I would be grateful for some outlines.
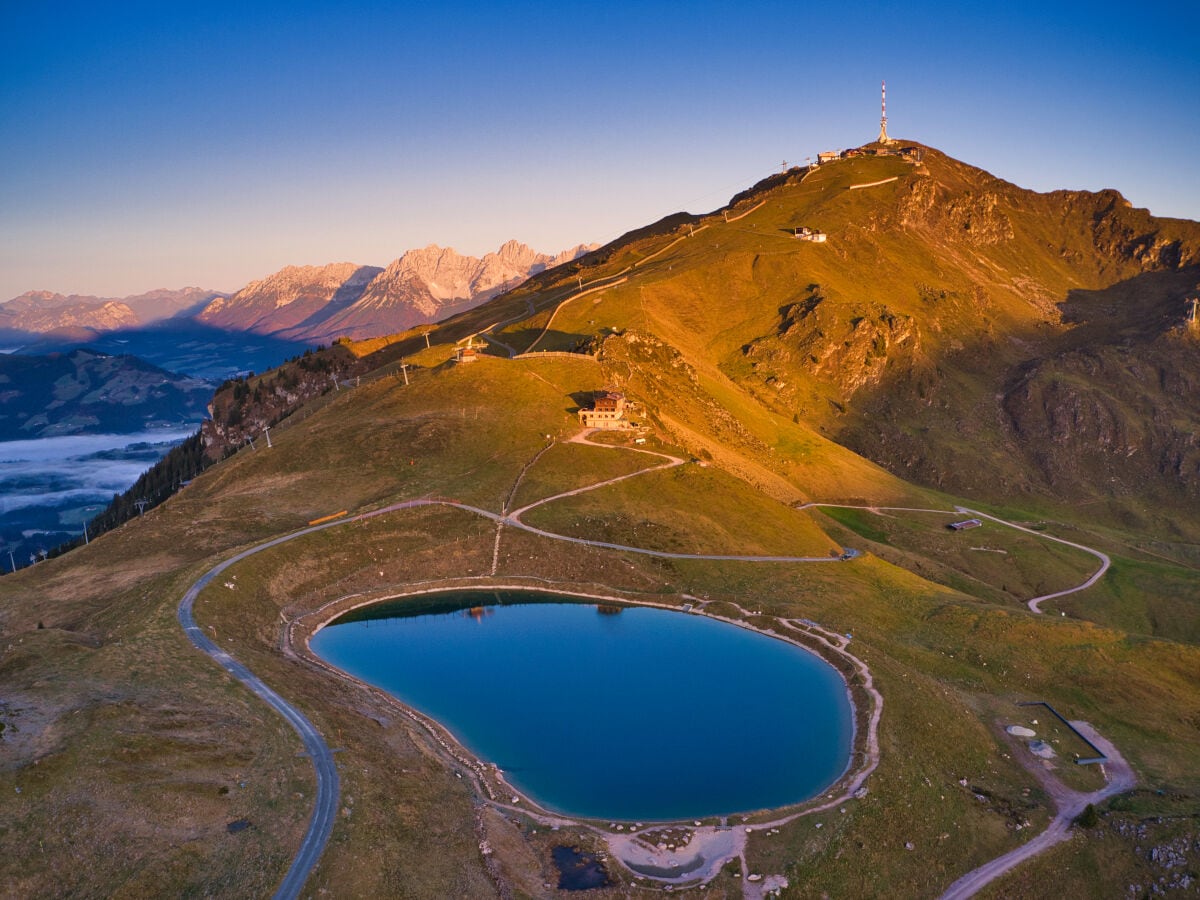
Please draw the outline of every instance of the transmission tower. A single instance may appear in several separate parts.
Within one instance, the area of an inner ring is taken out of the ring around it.
[[[892,140],[888,137],[887,130],[886,101],[886,82],[881,80],[881,112],[880,133],[878,138],[878,142],[884,144],[890,144]]]

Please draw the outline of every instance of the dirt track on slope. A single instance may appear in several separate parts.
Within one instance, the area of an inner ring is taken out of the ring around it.
[[[966,900],[992,881],[1029,859],[1070,837],[1072,824],[1088,804],[1098,804],[1109,797],[1130,790],[1137,783],[1132,769],[1109,740],[1103,738],[1088,722],[1074,721],[1070,723],[1109,758],[1103,770],[1109,784],[1092,793],[1081,793],[1068,788],[1027,752],[1017,757],[1038,780],[1055,803],[1056,813],[1046,830],[1024,845],[983,865],[955,881],[942,896],[941,900]]]

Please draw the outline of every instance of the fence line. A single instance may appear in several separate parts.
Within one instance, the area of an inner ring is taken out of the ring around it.
[[[1075,760],[1076,764],[1083,765],[1108,762],[1108,756],[1046,701],[1029,701],[1018,703],[1021,707],[1036,706],[1043,706],[1058,719],[1087,746],[1097,755],[1092,758],[1080,758]]]

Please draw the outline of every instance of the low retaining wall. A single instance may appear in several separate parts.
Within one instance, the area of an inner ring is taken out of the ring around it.
[[[1052,706],[1047,701],[1030,701],[1016,704],[1023,707],[1036,706],[1043,706],[1058,719],[1089,748],[1097,755],[1093,757],[1075,759],[1076,765],[1087,765],[1108,762],[1108,756],[1064,717]]]

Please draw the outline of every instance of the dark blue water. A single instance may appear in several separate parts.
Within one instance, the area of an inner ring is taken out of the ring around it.
[[[499,766],[512,784],[549,809],[579,816],[636,821],[690,818],[776,807],[808,799],[832,784],[844,771],[851,751],[853,718],[845,684],[830,664],[790,644],[705,617],[631,606],[615,613],[577,602],[545,602],[545,594],[463,593],[398,602],[354,613],[319,631],[311,648],[326,661],[386,691],[445,725],[476,757]]]

